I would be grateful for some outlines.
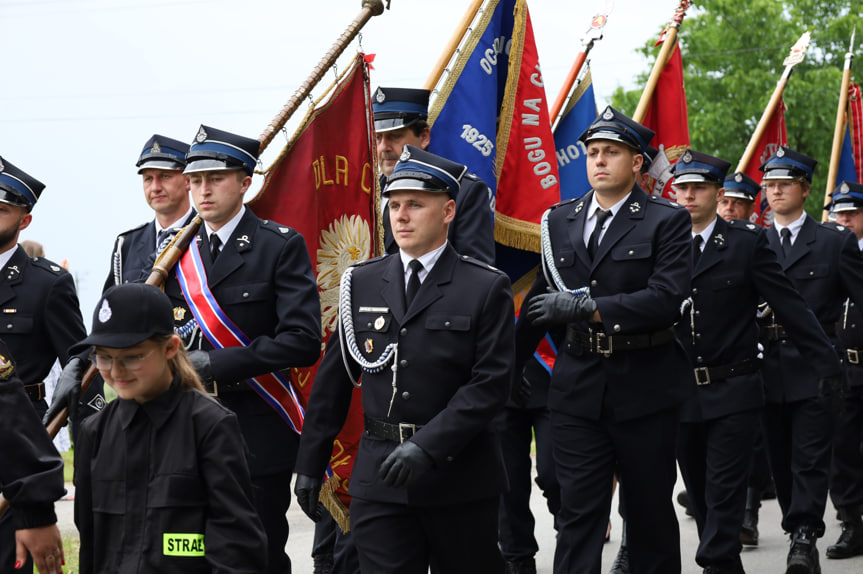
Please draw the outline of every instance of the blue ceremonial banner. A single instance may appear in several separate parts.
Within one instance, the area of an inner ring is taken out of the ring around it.
[[[580,83],[570,96],[554,132],[554,138],[559,172],[561,200],[580,198],[590,189],[586,168],[585,146],[577,140],[596,118],[597,112],[591,74],[589,66]]]
[[[837,176],[836,180],[837,184],[843,181],[858,183],[857,170],[854,160],[854,151],[852,143],[850,122],[846,126],[844,139],[838,167]]]
[[[429,151],[468,166],[469,170],[479,176],[495,194],[497,185],[495,165],[498,115],[505,90],[514,22],[513,14],[516,0],[492,0],[486,6],[477,24],[473,29],[430,109],[429,121],[432,126]]]

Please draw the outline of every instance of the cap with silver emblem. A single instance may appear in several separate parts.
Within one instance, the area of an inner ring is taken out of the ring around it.
[[[778,149],[759,169],[764,172],[763,181],[774,180],[785,180],[802,178],[811,183],[813,174],[818,162],[812,158],[783,146]]]
[[[836,213],[846,211],[851,211],[863,209],[863,184],[842,180],[831,195],[832,201],[823,209],[828,210]]]
[[[457,197],[461,179],[467,171],[467,167],[410,145],[405,145],[401,156],[388,180],[382,195],[386,196],[395,191],[416,191],[447,192],[453,200]]]
[[[0,202],[25,208],[29,212],[34,206],[44,189],[45,185],[12,164],[0,156]]]
[[[724,160],[695,150],[687,149],[684,153],[672,167],[674,175],[673,184],[704,182],[717,184],[721,186],[731,164]]]
[[[430,91],[425,89],[379,87],[372,96],[372,102],[376,132],[384,132],[410,126],[418,121],[428,119],[428,106]]]
[[[139,174],[145,169],[178,170],[183,170],[186,165],[185,157],[189,150],[189,144],[156,134],[148,140],[143,149],[136,164]]]
[[[724,184],[726,197],[737,198],[752,201],[754,201],[761,188],[759,184],[742,172],[737,172],[726,177]]]
[[[608,105],[606,108],[578,139],[585,144],[595,140],[607,140],[620,142],[632,148],[638,153],[642,154],[646,152],[655,132],[624,115]]]
[[[243,169],[250,177],[254,172],[260,152],[260,142],[255,139],[248,138],[207,126],[201,125],[185,158],[187,163],[184,173],[191,173],[205,171],[215,171]]]

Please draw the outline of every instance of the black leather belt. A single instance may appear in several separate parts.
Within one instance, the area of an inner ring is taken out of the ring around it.
[[[851,348],[847,348],[845,352],[846,360],[847,364],[854,365],[861,365],[861,362],[863,362],[863,351],[857,349]]]
[[[567,343],[576,345],[590,352],[608,357],[614,352],[651,348],[671,342],[675,337],[674,330],[670,327],[653,333],[630,335],[608,335],[604,332],[598,331],[583,332],[569,327],[566,334]]]
[[[723,380],[728,378],[758,371],[760,369],[762,361],[756,358],[752,358],[737,363],[711,367],[702,367],[694,369],[695,378],[697,386],[703,386],[708,385],[715,381]]]
[[[28,385],[24,385],[24,388],[28,395],[31,401],[35,402],[45,398],[45,383],[43,382],[41,383]]]
[[[367,417],[364,417],[365,423],[365,430],[372,435],[377,437],[402,443],[412,437],[423,426],[409,423],[390,423]]]
[[[760,325],[761,337],[769,341],[775,341],[788,339],[788,333],[782,325],[778,324],[772,324],[770,325]],[[835,337],[835,325],[831,323],[821,323],[821,326],[825,333],[829,337]]]
[[[204,381],[203,384],[206,390],[210,395],[217,396],[225,394],[248,391],[252,390],[248,383],[245,381],[237,381],[228,383],[224,383],[213,381]]]

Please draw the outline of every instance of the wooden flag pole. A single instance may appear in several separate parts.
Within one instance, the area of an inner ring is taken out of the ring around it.
[[[485,0],[473,0],[452,35],[443,52],[434,66],[432,71],[425,83],[424,88],[432,91],[438,83],[447,66],[465,35],[470,25],[476,16]]]
[[[744,172],[749,164],[772,116],[778,106],[783,93],[794,67],[803,61],[810,39],[810,34],[806,31],[792,48],[790,54],[784,61],[785,68],[753,134],[741,158],[735,171]]]
[[[277,132],[281,130],[299,106],[309,95],[314,87],[319,83],[326,71],[330,69],[366,23],[374,16],[382,14],[384,10],[383,0],[363,0],[361,12],[345,30],[313,70],[311,74],[296,91],[258,138],[261,143],[260,151],[262,152],[269,144]]]
[[[691,0],[681,0],[675,12],[669,25],[663,33],[660,39],[662,46],[641,96],[637,108],[631,119],[639,123],[643,122],[657,85],[659,78],[667,63],[677,42],[678,31],[687,10],[691,5]]]
[[[850,82],[851,70],[854,56],[853,49],[856,28],[852,35],[848,51],[845,55],[845,61],[841,85],[839,103],[834,131],[833,142],[824,201],[825,208],[830,202],[832,193],[837,183],[837,177],[840,159],[844,142],[845,120],[848,102],[848,90]],[[822,214],[822,221],[827,221],[829,213],[825,210]]]
[[[550,111],[550,123],[554,126],[584,64],[589,53],[597,40],[601,40],[603,36],[603,30],[613,6],[613,0],[605,0],[591,22],[590,26],[581,39],[582,47],[578,54]]]

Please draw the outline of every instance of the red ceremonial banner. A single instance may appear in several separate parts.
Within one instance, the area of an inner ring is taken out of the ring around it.
[[[374,253],[376,222],[376,186],[372,120],[367,65],[362,54],[358,54],[349,70],[340,78],[328,101],[309,113],[295,135],[268,171],[262,189],[251,202],[257,216],[292,226],[304,236],[317,280],[321,304],[324,345],[337,326],[340,278],[345,269],[352,264],[370,258]],[[348,484],[363,426],[360,389],[355,389],[348,419],[336,441],[330,465],[333,475],[328,481],[329,489],[338,495],[344,516],[337,516],[339,510],[326,505],[344,530],[347,523]],[[310,368],[292,369],[291,379],[303,402],[307,403],[317,366]]]
[[[559,174],[545,91],[529,11],[524,0],[515,3],[514,26],[507,81],[501,110],[497,140],[497,190],[495,202],[495,241],[510,247],[536,252],[540,252],[539,223],[542,215],[548,207],[560,201]]]
[[[863,100],[861,100],[861,90],[859,85],[855,83],[849,84],[848,101],[848,109],[847,120],[850,125],[853,158],[858,182],[863,182]]]
[[[667,169],[651,169],[651,179],[647,191],[655,195],[661,195],[669,199],[676,200],[676,194],[671,187],[670,168],[690,145],[687,105],[683,75],[683,65],[679,42],[675,47],[657,82],[656,88],[642,124],[657,133],[650,145],[659,149],[660,153],[655,161],[657,168],[663,167]],[[657,45],[662,44],[662,38]]]
[[[748,166],[743,170],[745,174],[760,184],[764,174],[758,168],[781,146],[787,146],[787,137],[785,119],[785,112],[786,108],[781,98],[779,103],[765,130],[763,135],[757,146]],[[762,190],[755,198],[755,208],[750,220],[764,227],[769,227],[773,222],[773,213]]]

